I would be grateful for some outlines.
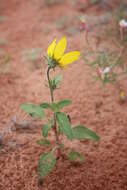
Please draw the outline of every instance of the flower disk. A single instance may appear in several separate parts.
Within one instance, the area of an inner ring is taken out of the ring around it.
[[[67,44],[67,42],[66,37],[63,37],[56,45],[56,38],[49,46],[47,52],[48,56],[52,62],[56,63],[59,67],[63,68],[70,64],[79,59],[80,53],[79,51],[72,51],[64,54]]]

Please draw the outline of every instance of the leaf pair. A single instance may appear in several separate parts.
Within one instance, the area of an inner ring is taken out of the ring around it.
[[[46,102],[45,102],[39,105],[34,104],[30,103],[23,104],[22,103],[21,108],[24,112],[29,114],[33,117],[42,119],[46,116],[45,115],[44,109],[50,109],[54,112],[56,112],[54,113],[61,111],[59,110],[66,106],[71,104],[73,102],[70,100],[63,100],[56,103],[52,103],[50,104]]]
[[[55,113],[60,112],[60,110],[66,106],[70,105],[72,102],[73,101],[69,100],[65,99],[65,100],[60,101],[56,103],[52,103],[50,104],[46,102],[41,104],[40,103],[40,107],[42,107],[44,109],[50,109]]]
[[[56,158],[53,153],[53,151],[47,153],[43,153],[40,157],[38,168],[39,177],[39,181],[42,181],[44,177],[48,175],[49,173],[53,171],[56,163]],[[83,155],[78,152],[77,152],[73,150],[69,153],[69,157],[68,158],[72,161],[80,161],[80,162],[84,161],[84,159]]]

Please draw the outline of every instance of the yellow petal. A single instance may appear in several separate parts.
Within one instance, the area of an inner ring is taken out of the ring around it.
[[[53,57],[54,52],[56,45],[56,38],[49,46],[47,52],[47,53],[49,57]]]
[[[57,60],[61,59],[61,58],[63,55],[66,48],[67,42],[66,37],[63,37],[58,43],[56,46],[54,53],[54,58]]]
[[[64,55],[59,62],[59,65],[62,67],[64,67],[79,59],[80,53],[79,51],[73,51],[65,54]]]

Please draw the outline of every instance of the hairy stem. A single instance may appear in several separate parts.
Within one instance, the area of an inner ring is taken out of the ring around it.
[[[49,67],[48,66],[47,73],[47,77],[49,85],[51,98],[51,101],[53,104],[54,100],[54,96],[51,82],[50,77],[50,70],[53,68]],[[56,113],[54,113],[54,125],[53,126],[55,134],[56,140],[56,144],[59,145],[60,143],[57,129]],[[60,149],[58,149],[58,158],[60,155]]]
[[[47,72],[47,77],[49,85],[51,98],[51,102],[54,102],[54,98],[53,91],[50,78],[50,73],[51,67],[48,67]]]

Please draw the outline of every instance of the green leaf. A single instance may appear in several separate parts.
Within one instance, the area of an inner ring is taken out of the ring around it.
[[[55,76],[53,80],[51,80],[51,84],[54,91],[56,88],[58,88],[58,85],[59,87],[61,80],[62,82],[62,76],[60,75],[56,76]]]
[[[49,130],[50,131],[52,125],[48,124],[46,124],[43,126],[42,135],[43,133],[43,137],[47,137],[48,135]]]
[[[73,137],[72,133],[72,130],[70,124],[70,123],[67,116],[65,116],[67,115],[61,112],[58,112],[57,115],[57,120],[60,128],[60,132],[61,130],[71,141]]]
[[[48,132],[49,132],[54,123],[54,118],[52,117],[49,121],[48,123],[43,126],[42,133],[43,137],[47,137],[48,136]]]
[[[69,160],[73,161],[77,161],[82,162],[84,161],[84,156],[78,152],[73,150],[69,153],[69,158],[68,156]]]
[[[61,108],[62,110],[62,108],[71,104],[72,104],[72,101],[70,100],[65,100],[67,99],[61,101],[60,100],[57,104],[60,110]]]
[[[55,76],[53,80],[56,86],[57,88],[58,86],[62,80],[62,75],[58,75],[56,76]]]
[[[50,81],[52,86],[52,88],[53,90],[57,89],[60,84],[60,83],[62,80],[62,76],[60,75],[58,75],[54,77],[54,79]]]
[[[43,153],[40,157],[38,168],[39,179],[42,180],[43,180],[43,178],[47,176],[51,171],[53,171],[54,168],[56,163],[56,159],[53,154],[52,152],[47,152],[49,153]]]
[[[90,139],[94,141],[98,141],[99,140],[99,136],[94,132],[86,127],[82,126],[83,125],[79,125],[73,128],[72,129],[73,139],[83,140],[88,139]]]
[[[38,140],[35,142],[41,146],[49,146],[51,144],[49,140],[47,139],[40,139],[42,140]]]
[[[40,107],[44,108],[45,109],[50,108],[50,104],[46,102],[45,102],[41,104],[40,103]]]
[[[25,104],[23,104],[21,105],[21,109],[25,112],[30,114],[31,116],[39,118],[44,118],[45,117],[45,113],[43,108],[37,105],[29,103]]]

